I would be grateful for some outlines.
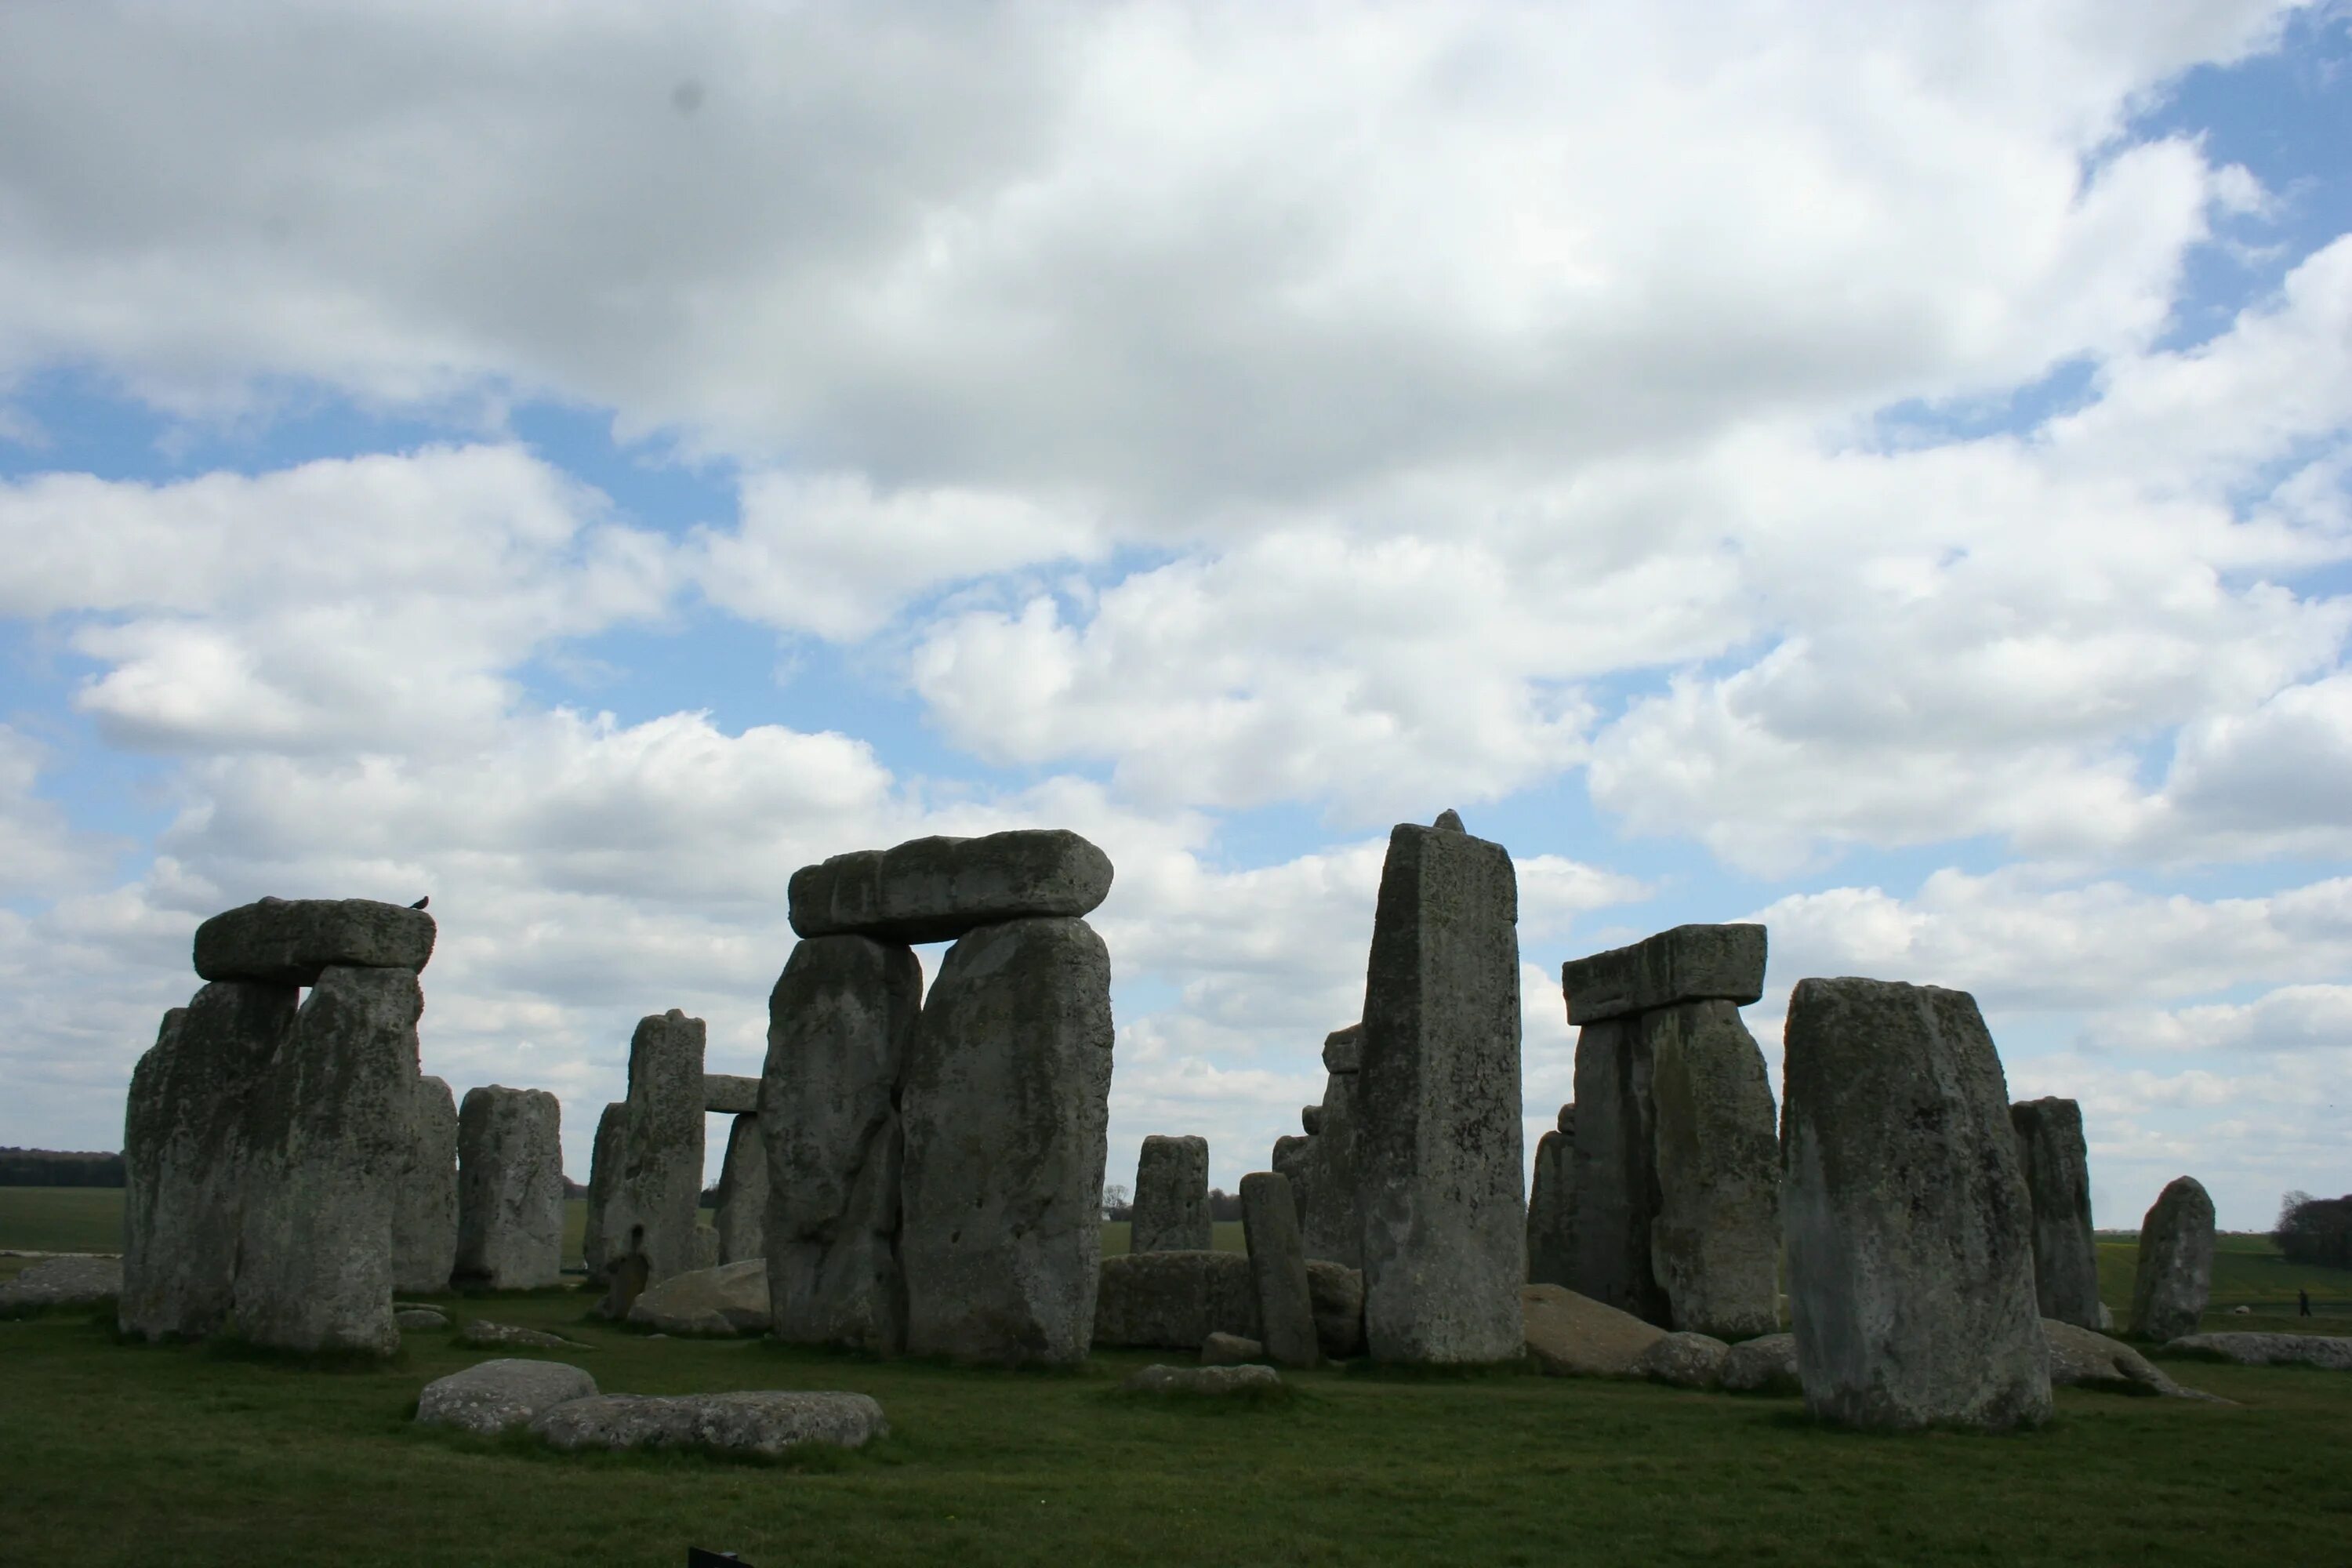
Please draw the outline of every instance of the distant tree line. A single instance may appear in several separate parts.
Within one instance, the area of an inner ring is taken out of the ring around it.
[[[27,1186],[120,1188],[125,1184],[123,1159],[120,1153],[52,1151],[0,1146],[0,1186]]]
[[[1133,1206],[1127,1186],[1112,1183],[1105,1187],[1103,1214],[1107,1220],[1116,1222],[1131,1222],[1133,1215]],[[1212,1221],[1241,1221],[1242,1205],[1239,1195],[1213,1187],[1208,1194],[1208,1209]]]
[[[2352,1268],[2352,1194],[2332,1199],[2316,1198],[2304,1192],[2287,1193],[2272,1238],[2287,1260],[2300,1264]]]

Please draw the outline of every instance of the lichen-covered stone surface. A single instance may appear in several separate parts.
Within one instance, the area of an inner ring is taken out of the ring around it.
[[[0,1318],[51,1309],[94,1307],[120,1299],[122,1276],[122,1260],[115,1256],[56,1256],[33,1263],[11,1278],[0,1281]]]
[[[549,1092],[493,1085],[468,1089],[459,1112],[459,1235],[454,1278],[499,1289],[534,1289],[560,1282],[564,1194],[560,1133],[560,1102]]]
[[[1238,1253],[1202,1250],[1116,1256],[1100,1259],[1093,1342],[1109,1348],[1193,1349],[1213,1331],[1260,1340],[1262,1328],[1254,1279],[1247,1257]],[[1360,1289],[1359,1285],[1358,1315],[1360,1319]],[[1316,1274],[1310,1266],[1310,1290]]]
[[[2042,1316],[2095,1331],[2102,1324],[2085,1142],[2079,1104],[2073,1100],[2047,1098],[2013,1104],[2011,1111],[2022,1171],[2032,1205],[2032,1244],[2037,1297]]]
[[[618,1186],[626,1160],[629,1108],[625,1101],[607,1103],[601,1113],[593,1141],[583,1243],[583,1262],[591,1279],[603,1279],[612,1257],[607,1240],[606,1215],[612,1192]]]
[[[1760,998],[1766,965],[1766,928],[1759,924],[1694,924],[1674,928],[1633,944],[1567,963],[1561,973],[1570,1025],[1580,1026],[1695,1001],[1725,1000],[1742,1006]]]
[[[292,985],[217,981],[199,989],[187,1006],[166,1013],[155,1043],[134,1068],[126,1102],[122,1284],[117,1321],[122,1333],[150,1340],[200,1338],[220,1330],[233,1309],[247,1159],[247,1100],[293,1026],[299,994]]]
[[[1628,1376],[1643,1352],[1666,1335],[1665,1331],[1639,1318],[1556,1285],[1526,1285],[1521,1291],[1525,1349],[1547,1375]]]
[[[1308,1258],[1307,1271],[1318,1344],[1324,1357],[1342,1361],[1364,1353],[1363,1304],[1364,1289],[1361,1271],[1327,1259]]]
[[[583,1369],[554,1362],[521,1359],[501,1359],[484,1362],[429,1383],[420,1395],[415,1421],[419,1425],[451,1426],[487,1436],[526,1426],[554,1406],[599,1393],[593,1377]]]
[[[1794,987],[1786,1026],[1784,1195],[1789,1290],[1807,1407],[1817,1416],[1858,1427],[1899,1430],[1942,1425],[1994,1430],[2042,1424],[2052,1413],[2048,1352],[2034,1299],[2030,1201],[2019,1169],[2001,1064],[1973,998],[1964,992],[1865,979],[1804,979]]]
[[[705,1106],[704,1084],[705,1022],[675,1009],[641,1019],[633,1035],[629,1057],[628,1092],[621,1160],[602,1207],[600,1260],[605,1266],[627,1252],[633,1227],[643,1226],[642,1247],[653,1280],[693,1268],[704,1159]]]
[[[2209,1301],[2214,1243],[2215,1210],[2208,1193],[2195,1178],[2183,1175],[2168,1184],[2147,1214],[2140,1231],[2132,1303],[2132,1333],[2161,1343],[2194,1332]]]
[[[455,1266],[458,1239],[458,1110],[449,1085],[437,1076],[419,1077],[413,1098],[402,1171],[394,1194],[394,1271],[395,1290],[420,1294],[436,1293],[448,1288]]]
[[[1360,1024],[1329,1035],[1323,1048],[1328,1076],[1316,1131],[1295,1169],[1275,1166],[1294,1180],[1294,1195],[1300,1204],[1302,1240],[1308,1258],[1361,1268],[1363,1221],[1356,1147],[1358,1126],[1357,1099],[1360,1062]]]
[[[301,987],[316,985],[323,970],[334,966],[422,971],[430,959],[436,937],[436,922],[425,911],[370,900],[264,900],[212,917],[198,927],[194,942],[194,968],[206,981],[248,981]]]
[[[1570,1286],[1574,1279],[1576,1205],[1574,1159],[1574,1105],[1561,1108],[1558,1129],[1540,1136],[1533,1161],[1527,1227],[1528,1282]]]
[[[908,1351],[996,1363],[1070,1363],[1085,1358],[1093,1332],[1113,1037],[1108,952],[1097,934],[1080,919],[1038,918],[989,926],[968,934],[948,952],[924,1005],[901,1100],[905,1141],[901,1259],[907,1284]]]
[[[2204,1397],[2182,1387],[2134,1348],[2101,1334],[2057,1320],[2045,1318],[2041,1324],[2051,1353],[2051,1378],[2053,1385],[2104,1387],[2126,1392],[2178,1397]]]
[[[1279,1173],[1260,1172],[1244,1175],[1240,1185],[1248,1258],[1259,1306],[1261,1338],[1270,1360],[1278,1365],[1312,1366],[1319,1360],[1318,1340],[1307,1271],[1298,1232],[1297,1208],[1289,1194],[1287,1180]]]
[[[1732,1002],[1687,1002],[1640,1016],[1651,1075],[1658,1205],[1651,1231],[1652,1274],[1666,1298],[1675,1328],[1721,1337],[1755,1335],[1775,1331],[1780,1246],[1780,1163],[1777,1115],[1763,1055]]]
[[[247,1106],[246,1195],[239,1234],[234,1310],[238,1332],[252,1343],[298,1351],[353,1350],[388,1355],[399,1347],[399,1331],[392,1317],[394,1195],[403,1168],[417,1079],[416,1026],[424,1002],[416,973],[410,969],[331,967],[321,973],[277,1053],[261,1073]]]
[[[1222,1366],[1256,1363],[1265,1361],[1265,1347],[1259,1341],[1222,1332],[1213,1332],[1203,1340],[1201,1349],[1201,1364],[1207,1366]]]
[[[1794,1334],[1780,1331],[1731,1345],[1717,1370],[1717,1384],[1726,1391],[1790,1394],[1801,1394]]]
[[[456,1336],[460,1343],[481,1348],[527,1348],[587,1351],[596,1347],[552,1332],[482,1320],[472,1320],[461,1326]]]
[[[764,1259],[753,1258],[673,1276],[652,1285],[637,1297],[627,1312],[628,1321],[667,1333],[713,1336],[752,1334],[768,1331],[772,1321],[769,1276]]]
[[[1577,1205],[1571,1288],[1580,1294],[1661,1326],[1672,1323],[1671,1302],[1655,1275],[1651,1236],[1661,1203],[1654,1149],[1654,1112],[1648,1036],[1636,1018],[1616,1018],[1580,1026],[1575,1053],[1574,1081],[1578,1131],[1571,1155]]]
[[[599,1394],[557,1405],[531,1422],[531,1430],[562,1450],[688,1447],[774,1458],[808,1444],[856,1448],[888,1433],[881,1405],[866,1394],[835,1392],[752,1391],[664,1396]]]
[[[731,1121],[719,1178],[713,1227],[718,1237],[718,1259],[721,1264],[764,1258],[766,1249],[766,1212],[771,1191],[764,1139],[756,1114],[737,1114]]]
[[[703,1077],[705,1110],[711,1113],[734,1115],[755,1114],[758,1110],[761,1079],[755,1076],[713,1074],[706,1073]]]
[[[1448,829],[1399,824],[1392,831],[1381,877],[1368,964],[1357,1116],[1356,1158],[1363,1208],[1367,1339],[1373,1359],[1405,1363],[1475,1363],[1517,1358],[1524,1342],[1518,1291],[1526,1277],[1517,884],[1510,856],[1501,845]]]
[[[1121,1385],[1127,1391],[1160,1394],[1192,1394],[1221,1396],[1266,1392],[1283,1387],[1279,1373],[1273,1366],[1261,1364],[1199,1366],[1182,1367],[1154,1363],[1129,1375]]]
[[[1035,917],[1082,918],[1103,902],[1113,881],[1112,863],[1100,848],[1073,831],[1024,828],[971,838],[929,837],[913,840],[886,851],[865,850],[840,855],[794,872],[789,886],[790,924],[802,938],[850,934],[907,943],[954,941],[984,926]]]
[[[914,952],[903,945],[849,935],[803,939],[791,953],[771,996],[760,1133],[764,1144],[769,1183],[764,1250],[777,1337],[791,1342],[843,1345],[887,1353],[905,1347],[907,1285],[900,1257],[904,1142],[900,1102],[921,1017],[922,972]]]
[[[1716,1386],[1729,1348],[1724,1342],[1701,1333],[1680,1331],[1668,1333],[1644,1350],[1631,1368],[1634,1375],[1685,1388],[1705,1389]]]
[[[1214,1235],[1208,1207],[1208,1145],[1204,1137],[1154,1135],[1143,1139],[1133,1194],[1130,1251],[1195,1250],[1210,1248]]]

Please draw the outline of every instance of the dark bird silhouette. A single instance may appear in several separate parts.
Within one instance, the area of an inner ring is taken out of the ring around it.
[[[408,907],[414,910],[425,910],[429,903],[429,894],[417,900]]]

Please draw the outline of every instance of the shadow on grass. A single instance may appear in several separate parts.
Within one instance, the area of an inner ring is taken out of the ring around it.
[[[259,1344],[230,1331],[210,1337],[202,1342],[202,1352],[207,1358],[225,1362],[271,1366],[296,1371],[337,1373],[367,1373],[405,1370],[409,1363],[404,1345],[385,1355],[357,1347],[324,1347],[311,1352]]]

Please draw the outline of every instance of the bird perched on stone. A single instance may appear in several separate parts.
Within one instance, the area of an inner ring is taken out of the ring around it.
[[[429,895],[420,898],[408,907],[414,910],[425,910],[429,903]]]

